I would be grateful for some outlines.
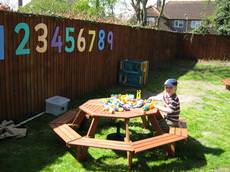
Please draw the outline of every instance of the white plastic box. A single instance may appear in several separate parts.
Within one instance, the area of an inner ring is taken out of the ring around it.
[[[47,99],[46,100],[46,113],[52,114],[57,116],[67,111],[68,107],[68,103],[70,102],[70,99],[64,97],[58,96],[53,96],[55,97],[51,97]]]

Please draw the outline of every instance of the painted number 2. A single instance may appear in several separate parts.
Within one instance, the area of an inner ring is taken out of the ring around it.
[[[29,39],[30,32],[28,24],[24,23],[20,23],[18,24],[17,24],[15,28],[15,31],[18,35],[20,32],[20,30],[24,30],[24,36],[21,41],[17,49],[16,50],[16,55],[25,55],[30,54],[30,49],[26,48],[25,47],[25,46]]]

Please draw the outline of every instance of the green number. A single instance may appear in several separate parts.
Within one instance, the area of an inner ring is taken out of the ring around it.
[[[70,53],[74,51],[74,49],[75,41],[73,36],[69,36],[71,35],[69,34],[74,32],[74,28],[70,27],[67,27],[66,30],[66,42],[70,42],[71,45],[69,46],[71,47],[65,46],[65,51],[68,53]]]
[[[24,32],[24,36],[21,41],[16,50],[16,55],[25,55],[30,54],[30,49],[26,48],[25,47],[25,46],[29,39],[30,31],[28,24],[24,23],[18,23],[15,28],[15,31],[18,35],[20,31],[21,30],[23,29],[25,33]]]

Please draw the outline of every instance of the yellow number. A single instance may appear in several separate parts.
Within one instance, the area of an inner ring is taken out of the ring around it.
[[[94,44],[96,33],[96,31],[94,30],[89,30],[89,35],[92,35],[91,44],[90,42],[89,52],[91,52]]]
[[[77,47],[79,51],[80,52],[86,51],[85,50],[86,44],[86,40],[85,39],[82,35],[84,31],[83,27],[81,30],[80,28],[80,30],[77,41]]]
[[[35,31],[37,31],[41,29],[43,30],[43,34],[38,36],[38,41],[43,43],[43,46],[42,47],[38,46],[36,47],[36,51],[40,53],[45,53],[47,49],[48,44],[47,41],[47,37],[48,33],[47,29],[47,25],[43,23],[39,23],[41,24],[37,24],[35,27]]]

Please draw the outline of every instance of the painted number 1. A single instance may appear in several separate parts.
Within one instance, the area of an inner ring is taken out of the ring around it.
[[[4,29],[2,25],[0,25],[0,60],[4,60]]]

